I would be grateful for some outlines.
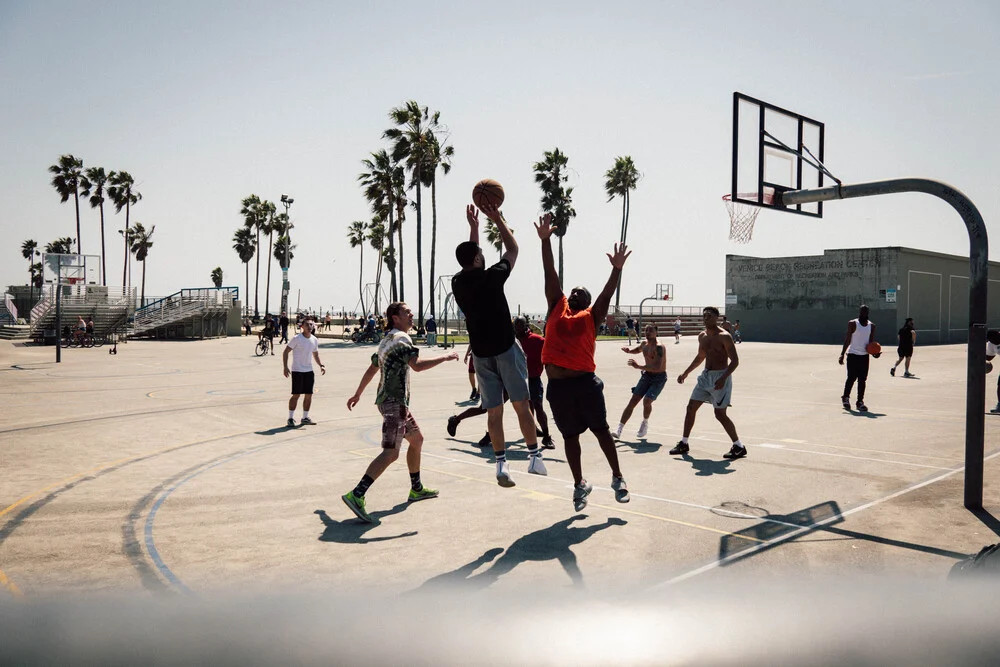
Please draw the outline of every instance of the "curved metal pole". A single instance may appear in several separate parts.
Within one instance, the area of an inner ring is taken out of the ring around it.
[[[639,317],[638,315],[637,330],[636,328],[637,333],[641,330],[642,326],[642,309],[645,302],[649,300],[659,300],[659,297],[653,296],[642,299],[640,302]]]
[[[781,198],[784,205],[788,205],[907,192],[921,192],[935,196],[950,204],[960,215],[967,228],[970,241],[970,266],[969,331],[967,361],[966,443],[964,506],[971,510],[982,510],[984,455],[985,354],[988,282],[988,236],[981,214],[972,202],[960,191],[942,182],[927,179],[905,178],[850,185],[838,185],[825,188],[784,192]]]
[[[448,348],[448,305],[454,294],[450,292],[446,296],[444,304],[443,339],[442,345],[444,350]],[[451,346],[455,346],[453,342]]]

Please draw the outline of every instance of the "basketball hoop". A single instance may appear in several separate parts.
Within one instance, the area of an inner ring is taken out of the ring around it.
[[[754,223],[762,207],[737,201],[733,203],[731,194],[727,194],[722,197],[730,217],[731,225],[729,239],[737,243],[745,244],[750,242],[752,236]],[[763,195],[763,204],[772,205],[774,198],[774,190],[766,190]],[[739,193],[738,197],[742,199],[757,199],[757,193]]]

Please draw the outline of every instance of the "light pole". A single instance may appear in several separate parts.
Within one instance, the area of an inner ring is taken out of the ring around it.
[[[284,205],[286,218],[285,239],[285,246],[284,250],[285,258],[282,267],[283,280],[281,302],[281,310],[288,315],[288,297],[290,286],[288,275],[289,262],[290,230],[292,227],[288,213],[290,207],[293,203],[294,199],[283,193],[279,201]]]

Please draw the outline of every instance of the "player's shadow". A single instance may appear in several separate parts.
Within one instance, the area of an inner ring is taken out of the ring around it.
[[[298,430],[299,426],[291,426],[283,425],[281,426],[277,426],[267,430],[254,432],[259,435],[271,436],[289,431]]]
[[[870,410],[864,412],[853,409],[844,409],[843,413],[858,417],[865,417],[871,419],[875,419],[886,416],[886,413],[881,413],[873,412]]]
[[[436,576],[423,584],[418,590],[449,585],[461,589],[477,590],[487,588],[523,562],[534,561],[541,562],[555,560],[559,562],[575,587],[584,587],[583,576],[571,547],[585,541],[595,534],[612,526],[625,526],[627,521],[614,516],[603,523],[579,527],[570,526],[574,521],[587,519],[587,515],[577,515],[521,537],[512,543],[498,560],[480,574],[471,574],[482,564],[492,559],[491,549],[474,561],[451,572]]]
[[[645,439],[641,439],[636,441],[628,441],[619,439],[616,446],[620,448],[624,447],[637,454],[652,453],[659,451],[662,447],[662,443],[654,442],[650,442]]]
[[[416,536],[418,531],[409,531],[395,535],[370,538],[363,537],[365,533],[380,525],[381,518],[402,512],[410,503],[402,502],[388,510],[371,512],[370,516],[375,520],[373,523],[365,522],[355,517],[342,521],[333,520],[323,509],[314,510],[326,528],[319,538],[319,541],[346,544],[363,544],[386,541],[401,538]]]
[[[471,407],[479,404],[481,399],[467,399],[462,401],[457,401],[453,404],[460,407]]]
[[[689,452],[680,456],[685,461],[689,463],[695,471],[695,476],[700,476],[723,475],[735,472],[735,469],[731,468],[732,460],[727,460],[699,459],[691,456]]]

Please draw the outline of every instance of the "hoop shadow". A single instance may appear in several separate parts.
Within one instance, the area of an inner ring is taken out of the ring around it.
[[[331,518],[324,510],[318,509],[313,512],[319,516],[326,529],[318,539],[320,541],[347,544],[365,544],[415,536],[418,531],[408,531],[397,535],[368,538],[362,536],[367,532],[380,525],[381,518],[402,512],[410,503],[402,502],[388,510],[371,512],[370,514],[375,521],[371,523],[365,522],[355,517],[344,521],[338,521]]]
[[[696,471],[695,476],[701,476],[722,475],[734,473],[735,469],[731,468],[732,461],[727,459],[722,460],[706,459],[700,459],[692,457],[689,452],[680,456],[685,461],[691,464],[692,468]]]
[[[515,540],[497,560],[484,572],[470,576],[479,566],[492,559],[493,548],[475,560],[451,572],[436,576],[420,586],[417,590],[439,587],[445,584],[477,590],[486,588],[514,569],[522,562],[555,560],[559,562],[575,587],[584,587],[583,576],[571,547],[588,539],[598,532],[614,526],[623,526],[628,523],[623,519],[614,516],[603,523],[581,527],[571,527],[572,522],[588,518],[581,514],[558,522],[549,527],[527,534]]]

